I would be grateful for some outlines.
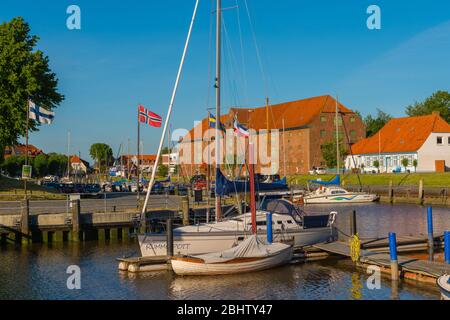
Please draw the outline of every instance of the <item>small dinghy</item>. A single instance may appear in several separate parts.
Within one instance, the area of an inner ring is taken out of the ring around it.
[[[450,300],[450,275],[443,275],[437,279],[437,284],[441,292],[442,299],[445,300]]]
[[[293,248],[289,245],[281,243],[276,243],[268,244],[261,241],[256,235],[252,235],[235,247],[224,251],[200,255],[177,257],[173,257],[171,261],[174,272],[179,275],[215,275],[232,274],[256,271],[268,269],[288,263],[291,260]]]

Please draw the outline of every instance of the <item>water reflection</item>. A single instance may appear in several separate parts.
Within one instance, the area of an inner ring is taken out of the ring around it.
[[[0,248],[0,299],[204,299],[439,299],[439,293],[435,285],[411,283],[404,281],[392,284],[389,278],[384,276],[380,290],[369,290],[366,285],[368,274],[363,270],[356,269],[353,263],[348,260],[330,259],[302,264],[289,265],[271,270],[247,274],[211,277],[179,277],[170,272],[160,272],[137,274],[124,273],[117,270],[117,257],[136,255],[138,246],[134,239],[112,242],[61,243],[14,247]],[[402,234],[414,234],[426,231],[426,215],[420,206],[394,206],[377,204],[373,206],[361,206],[357,207],[358,221],[358,228],[363,237],[386,235],[389,229]],[[82,273],[81,290],[68,290],[66,286],[67,275],[66,268],[73,264],[79,265]],[[434,208],[435,230],[450,229],[450,211],[446,208]],[[339,208],[338,224],[348,232],[349,226],[345,216],[355,207]]]

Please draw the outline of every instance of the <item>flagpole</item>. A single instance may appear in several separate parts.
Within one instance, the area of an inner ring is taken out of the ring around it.
[[[138,205],[139,207],[140,192],[139,187],[140,189],[140,128],[139,109],[139,105],[138,107],[138,114],[137,120],[138,124],[137,129],[137,197]]]
[[[26,152],[25,161],[25,165],[28,165],[28,153],[29,135],[29,100],[27,100],[26,113]],[[24,183],[24,191],[25,195],[24,196],[25,200],[27,200],[27,179],[25,176]]]

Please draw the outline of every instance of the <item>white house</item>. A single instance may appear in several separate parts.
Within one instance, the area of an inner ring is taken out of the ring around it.
[[[380,172],[404,172],[405,168],[402,162],[403,159],[408,159],[408,164],[405,170],[421,172],[441,172],[450,170],[450,125],[437,112],[430,115],[393,119],[386,124],[379,132],[372,136],[359,141],[352,146],[353,157],[348,155],[345,162],[346,169],[350,170],[356,167],[362,171],[371,172],[378,170],[374,164],[378,160]],[[417,163],[417,167],[413,166]]]

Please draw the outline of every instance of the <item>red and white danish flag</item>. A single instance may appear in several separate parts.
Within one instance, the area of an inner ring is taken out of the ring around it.
[[[162,117],[152,112],[141,105],[138,106],[139,112],[139,122],[148,124],[149,125],[155,127],[161,127],[162,121]]]

